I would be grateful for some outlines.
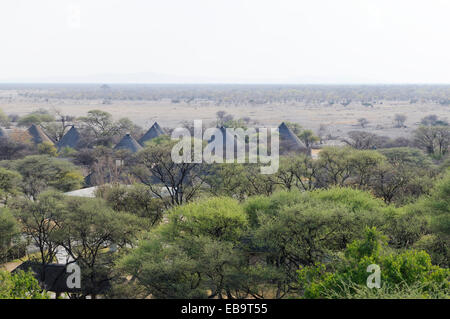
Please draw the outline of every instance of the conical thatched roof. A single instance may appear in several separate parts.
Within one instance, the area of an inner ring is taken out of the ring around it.
[[[224,146],[228,143],[230,143],[234,145],[234,135],[233,135],[229,132],[228,132],[224,126],[223,126],[218,129],[221,131],[223,139],[223,142]],[[215,140],[215,136],[212,136],[208,143],[210,143]]]
[[[307,147],[305,145],[285,123],[284,122],[280,124],[279,129],[279,138],[280,152],[281,154],[285,153],[294,152],[302,152],[307,153],[308,151]]]
[[[80,140],[80,134],[77,129],[73,125],[68,132],[64,135],[58,143],[58,147],[59,149],[67,147],[74,148],[75,148]]]
[[[142,147],[130,134],[126,134],[122,139],[114,148],[116,150],[127,150],[133,153],[135,153],[142,149]]]
[[[162,128],[161,128],[157,122],[155,122],[152,126],[139,140],[139,144],[143,145],[148,141],[159,136],[164,135],[165,135],[165,133]]]
[[[227,130],[223,125],[222,127],[218,128],[220,130],[222,134],[222,138],[223,148],[222,152],[224,159],[226,156],[226,150],[228,143],[232,148],[234,154],[235,146],[235,136],[228,131]],[[208,144],[209,144],[215,141],[216,136],[214,135],[209,139]]]
[[[30,136],[33,143],[36,144],[40,144],[44,142],[48,142],[49,143],[54,144],[52,140],[48,137],[40,127],[34,124],[32,124],[30,128],[27,131]]]

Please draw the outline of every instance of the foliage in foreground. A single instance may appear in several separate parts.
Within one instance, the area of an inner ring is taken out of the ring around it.
[[[386,246],[385,239],[375,228],[366,228],[366,239],[353,241],[347,248],[344,254],[338,262],[331,264],[316,263],[312,266],[301,267],[297,275],[303,298],[450,298],[450,270],[432,265],[430,256],[424,251],[408,250],[400,252],[392,251]],[[381,272],[381,288],[367,288],[366,283],[368,275],[367,267],[372,264],[379,265]]]
[[[347,188],[332,188],[307,192],[293,191],[282,191],[269,196],[258,196],[250,198],[242,204],[231,198],[223,197],[206,199],[173,208],[169,213],[167,222],[152,230],[138,247],[120,261],[118,265],[123,275],[132,276],[126,286],[135,288],[139,295],[131,293],[130,297],[179,298],[288,298],[296,297],[319,298],[346,298],[350,295],[364,297],[376,296],[383,298],[393,294],[428,298],[447,297],[448,281],[448,269],[433,265],[428,252],[412,249],[413,245],[432,232],[428,217],[391,206],[363,191]],[[370,274],[365,271],[369,264],[381,265],[383,288],[377,292],[365,290],[366,279]],[[382,237],[375,229],[382,231],[387,237]]]
[[[0,271],[0,299],[48,299],[49,297],[46,292],[41,290],[37,280],[36,280],[31,272],[20,271],[14,274],[12,274],[6,271]]]

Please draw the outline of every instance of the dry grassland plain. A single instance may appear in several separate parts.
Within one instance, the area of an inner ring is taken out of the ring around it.
[[[145,129],[150,126],[156,121],[162,126],[172,128],[180,126],[183,121],[203,120],[206,124],[215,122],[217,112],[223,110],[237,118],[249,117],[258,126],[274,127],[285,121],[295,122],[306,128],[317,131],[321,124],[325,125],[328,132],[337,137],[343,137],[348,132],[354,130],[363,130],[390,137],[410,136],[411,132],[418,127],[421,119],[427,115],[434,114],[443,119],[450,120],[450,106],[431,102],[419,102],[412,104],[408,101],[379,101],[372,106],[365,106],[360,102],[355,101],[346,106],[336,103],[332,105],[327,104],[295,102],[287,103],[236,105],[217,105],[211,101],[188,103],[182,101],[174,104],[170,99],[162,99],[158,101],[132,101],[112,100],[110,104],[103,104],[103,100],[63,99],[42,99],[29,98],[18,95],[16,91],[3,90],[0,95],[0,108],[7,114],[16,114],[21,116],[41,108],[51,110],[57,109],[68,115],[79,116],[84,116],[89,110],[98,109],[111,113],[115,119],[127,117]],[[395,127],[394,118],[396,114],[403,114],[407,116],[404,128]],[[369,122],[367,126],[363,128],[357,123],[359,118],[366,118]]]

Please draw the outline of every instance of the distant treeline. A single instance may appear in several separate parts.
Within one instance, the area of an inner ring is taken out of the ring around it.
[[[32,84],[1,84],[0,89],[17,89],[20,96],[31,98],[42,99],[54,98],[59,99],[102,99],[106,101],[113,100],[155,100],[169,99],[174,103],[184,102],[189,103],[196,103],[203,101],[208,101],[219,105],[228,104],[256,104],[300,102],[347,105],[353,102],[361,103],[367,106],[386,100],[393,101],[407,101],[413,104],[419,102],[431,102],[450,106],[450,85],[252,85],[222,84],[212,85],[192,84],[188,85],[164,84]]]

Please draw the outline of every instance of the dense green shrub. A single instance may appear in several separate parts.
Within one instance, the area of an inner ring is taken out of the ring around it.
[[[301,267],[297,274],[303,298],[345,298],[352,294],[361,297],[386,297],[390,299],[390,295],[396,295],[430,297],[450,297],[449,292],[450,270],[432,265],[430,256],[425,251],[408,250],[399,252],[393,251],[386,247],[385,238],[374,228],[367,228],[365,240],[357,240],[348,245],[344,255],[337,264],[328,264],[318,263],[312,266]],[[366,287],[366,281],[369,275],[367,267],[372,264],[379,265],[381,272],[381,291],[377,292],[371,288]]]

